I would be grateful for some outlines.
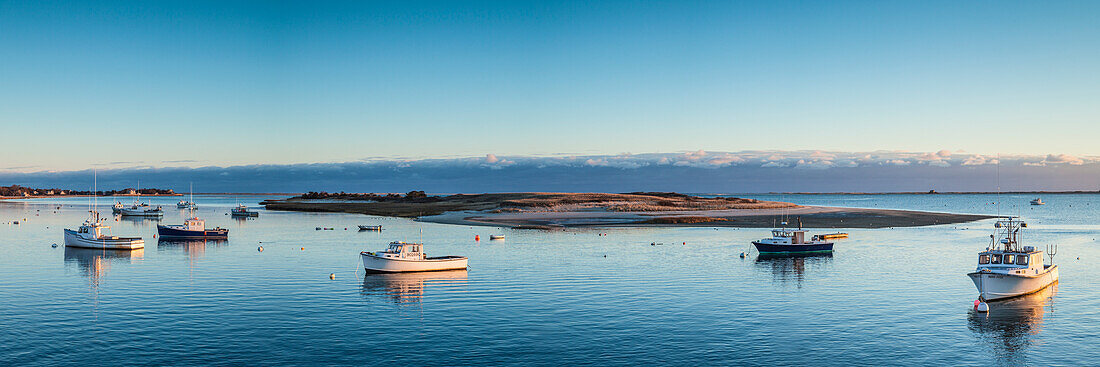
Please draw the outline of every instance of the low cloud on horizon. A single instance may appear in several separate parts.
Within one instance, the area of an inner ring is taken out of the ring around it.
[[[102,169],[98,171],[101,187],[133,187],[139,180],[143,186],[185,190],[192,181],[197,192],[298,192],[309,191],[398,192],[421,190],[437,192],[568,191],[600,191],[615,192],[644,190],[739,193],[758,192],[849,192],[954,191],[1035,190],[1100,190],[1100,157],[1058,154],[993,156],[943,150],[936,152],[879,151],[869,152],[801,151],[760,151],[716,152],[699,150],[690,152],[605,155],[535,156],[509,156],[490,154],[481,157],[383,160],[373,157],[357,162],[300,164],[187,167],[137,167]],[[91,170],[80,171],[0,172],[0,185],[16,184],[37,187],[82,188],[90,183]]]

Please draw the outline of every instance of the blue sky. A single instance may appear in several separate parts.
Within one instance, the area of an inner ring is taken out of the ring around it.
[[[1098,2],[667,2],[220,2],[208,1],[104,2],[0,1],[0,126],[7,137],[0,147],[0,171],[17,172],[78,170],[93,167],[185,167],[317,163],[500,156],[575,156],[661,153],[819,150],[837,152],[903,151],[1002,154],[1096,156],[1100,125],[1100,28]]]

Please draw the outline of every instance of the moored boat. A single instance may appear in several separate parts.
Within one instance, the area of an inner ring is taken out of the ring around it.
[[[161,217],[165,214],[160,206],[154,208],[146,204],[136,204],[123,208],[116,213],[124,216],[147,217]]]
[[[144,240],[140,237],[121,237],[104,234],[103,230],[111,228],[109,226],[102,224],[98,217],[98,213],[93,213],[93,218],[85,222],[76,230],[68,229],[64,229],[64,240],[66,247],[114,250],[128,250],[144,248]]]
[[[205,221],[196,217],[192,217],[185,220],[182,225],[158,225],[158,235],[163,238],[192,239],[210,238],[211,239],[222,239],[227,238],[229,230],[224,228],[217,227],[212,229],[205,228]]]
[[[1045,201],[1044,203],[1041,198],[1037,198],[1030,201],[1031,206],[1032,205],[1045,205]]]
[[[1032,246],[1021,246],[1019,233],[1022,229],[1027,228],[1027,224],[1016,217],[1004,217],[995,223],[995,233],[990,236],[991,245],[978,254],[978,265],[975,271],[967,274],[971,278],[979,292],[980,299],[988,301],[1019,296],[1036,292],[1045,288],[1058,281],[1059,273],[1057,265],[1045,265],[1043,257],[1045,253]],[[1051,262],[1053,262],[1053,253],[1051,253]]]
[[[361,231],[381,231],[382,229],[382,225],[358,225],[358,229]]]
[[[231,215],[241,217],[258,217],[259,212],[251,211],[245,206],[243,205],[239,205],[231,210]]]
[[[428,257],[423,251],[423,244],[417,243],[408,243],[400,241],[396,241],[389,244],[386,250],[378,252],[361,252],[362,263],[366,271],[371,272],[386,272],[384,273],[434,271],[467,269],[468,258],[463,256]]]
[[[491,240],[505,240],[505,235],[490,235],[489,238]]]
[[[189,201],[183,200],[181,200],[176,204],[177,208],[183,209],[196,208],[196,207],[195,203]]]
[[[772,237],[751,242],[761,254],[789,254],[812,253],[824,253],[833,251],[833,243],[814,237],[806,241],[806,231],[801,229],[793,230],[784,229],[772,229]]]

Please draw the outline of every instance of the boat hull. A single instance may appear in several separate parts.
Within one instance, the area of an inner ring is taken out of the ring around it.
[[[82,237],[73,230],[64,229],[64,239],[66,247],[117,250],[131,250],[144,248],[144,241],[140,238],[115,237],[99,239],[90,239]]]
[[[988,301],[1021,296],[1039,291],[1058,281],[1059,275],[1057,265],[1045,266],[1044,272],[1036,275],[1029,276],[989,272],[973,272],[968,274],[979,291],[981,298]]]
[[[158,235],[163,238],[167,238],[188,239],[188,238],[199,239],[208,238],[223,239],[228,237],[228,229],[220,229],[188,230],[173,228],[162,225],[158,225]]]
[[[761,254],[787,254],[810,253],[825,253],[833,251],[833,243],[802,244],[784,245],[770,244],[754,241],[753,244]]]
[[[133,210],[123,209],[116,213],[123,216],[136,217],[160,217],[164,216],[163,211],[153,211]]]
[[[468,258],[459,256],[453,256],[434,258],[428,258],[425,260],[410,260],[386,258],[375,256],[369,253],[361,253],[361,257],[364,268],[367,272],[389,273],[412,272],[440,271],[449,270],[460,270],[467,269]]]
[[[232,212],[231,214],[232,216],[241,217],[258,217],[258,212]]]

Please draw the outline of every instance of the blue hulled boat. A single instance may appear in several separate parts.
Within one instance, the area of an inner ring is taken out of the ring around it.
[[[228,237],[228,229],[218,227],[211,229],[205,228],[205,221],[195,217],[187,219],[182,225],[158,225],[158,235],[162,238],[191,239],[223,239]]]
[[[773,237],[751,242],[761,254],[790,254],[813,253],[827,253],[832,252],[834,243],[823,240],[816,239],[806,240],[806,231],[800,229],[796,230],[788,230],[784,228],[772,230]]]

